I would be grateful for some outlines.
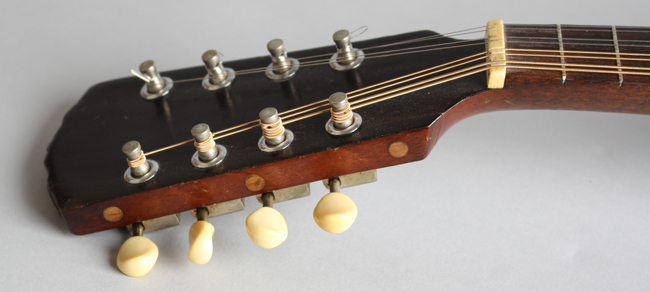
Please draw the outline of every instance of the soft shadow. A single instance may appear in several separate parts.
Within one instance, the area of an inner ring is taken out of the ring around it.
[[[35,217],[39,217],[46,221],[53,227],[65,233],[69,233],[64,221],[50,198],[47,188],[47,179],[48,175],[44,165],[44,161],[47,147],[61,124],[64,115],[75,103],[67,100],[57,108],[53,108],[50,118],[43,118],[43,127],[35,135],[31,136],[22,137],[23,141],[22,145],[27,145],[31,146],[30,151],[26,152],[26,156],[21,160],[24,161],[22,172],[24,174],[21,178],[23,187],[24,199],[27,200],[28,205],[34,208],[31,214]]]

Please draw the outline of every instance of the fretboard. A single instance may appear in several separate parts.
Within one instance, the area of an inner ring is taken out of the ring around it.
[[[623,86],[627,83],[641,83],[650,84],[650,29],[646,28],[619,26],[588,26],[566,25],[505,25],[504,30],[506,38],[506,58],[508,62],[508,74],[523,75],[533,75],[551,78],[558,78],[561,82],[582,81],[605,82],[617,82]]]

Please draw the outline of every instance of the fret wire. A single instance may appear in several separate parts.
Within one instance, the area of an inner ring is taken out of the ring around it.
[[[561,57],[560,56],[561,63],[565,63],[564,52],[563,42],[561,25],[557,23],[557,35],[559,44],[559,48]],[[562,84],[564,85],[566,81],[567,77],[565,69],[561,72],[562,76]],[[565,68],[564,64],[561,68]]]
[[[611,27],[613,41],[615,46],[615,51],[617,59],[620,56],[619,44],[618,40],[616,28],[613,24]],[[619,89],[622,85],[624,80],[623,77],[622,73],[618,73],[619,81]],[[621,61],[622,60],[618,59],[616,61],[618,66],[620,67],[621,65]],[[618,71],[621,72],[621,70],[619,67]]]

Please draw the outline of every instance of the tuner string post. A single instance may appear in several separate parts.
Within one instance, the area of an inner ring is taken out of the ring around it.
[[[196,209],[196,215],[197,221],[206,221],[206,218],[207,220],[209,214],[209,210],[207,208],[203,207]]]
[[[341,182],[339,178],[338,177],[336,178],[329,179],[329,188],[330,192],[340,192],[341,186]]]
[[[262,110],[259,115],[262,132],[262,137],[258,140],[258,145],[261,150],[265,152],[274,152],[286,149],[290,145],[293,140],[294,134],[289,130],[284,128],[282,121],[277,110],[277,109],[270,107]]]
[[[134,223],[132,226],[132,236],[143,236],[144,230],[144,226],[141,221],[137,223]]]
[[[206,70],[207,74],[204,78],[202,83],[203,87],[207,90],[216,90],[227,87],[231,85],[235,78],[236,73],[233,69],[224,67],[218,52],[214,48],[203,53],[202,60],[205,65]]]
[[[153,160],[149,160],[146,158],[139,142],[134,140],[135,141],[130,141],[124,144],[121,151],[127,156],[127,163],[129,166],[123,175],[126,182],[133,184],[137,184],[145,182],[152,179],[158,171],[159,167],[158,163]]]
[[[194,139],[194,145],[197,150],[192,157],[191,161],[194,166],[198,168],[208,168],[216,166],[222,163],[228,153],[226,149],[223,145],[215,144],[213,136],[208,124],[202,123],[196,125],[191,129],[191,133]]]
[[[273,193],[271,192],[266,192],[268,193],[264,193],[261,197],[261,199],[263,207],[266,207],[273,208],[273,204],[275,200],[275,197]]]
[[[334,69],[338,71],[344,71],[354,69],[359,67],[365,58],[365,54],[362,50],[353,48],[351,41],[351,36],[348,30],[343,29],[338,31],[333,34],[333,40],[335,43],[337,49],[337,53],[332,56],[330,60],[330,66]]]
[[[147,60],[140,64],[139,70],[142,76],[146,78],[145,85],[141,89],[140,94],[144,99],[151,100],[167,95],[170,91],[173,86],[173,80],[168,77],[162,77],[158,71],[155,64],[153,60]],[[142,77],[138,76],[142,79]]]
[[[331,107],[330,111],[331,117],[327,122],[325,127],[327,132],[333,135],[338,136],[350,134],[356,132],[360,127],[362,123],[362,119],[360,115],[351,110],[347,95],[343,92],[337,92],[329,96],[329,103]]]
[[[274,81],[279,82],[287,80],[294,76],[298,70],[300,65],[299,61],[297,59],[288,57],[283,40],[281,39],[275,39],[267,43],[267,48],[271,56],[272,63],[268,65],[265,73],[268,78]]]

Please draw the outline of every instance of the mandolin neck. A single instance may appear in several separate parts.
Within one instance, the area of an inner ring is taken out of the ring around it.
[[[466,99],[449,109],[444,116],[442,132],[464,118],[480,113],[503,110],[539,109],[596,111],[641,114],[650,114],[650,29],[629,27],[556,25],[504,25],[506,52],[506,75],[504,88],[488,90]]]

